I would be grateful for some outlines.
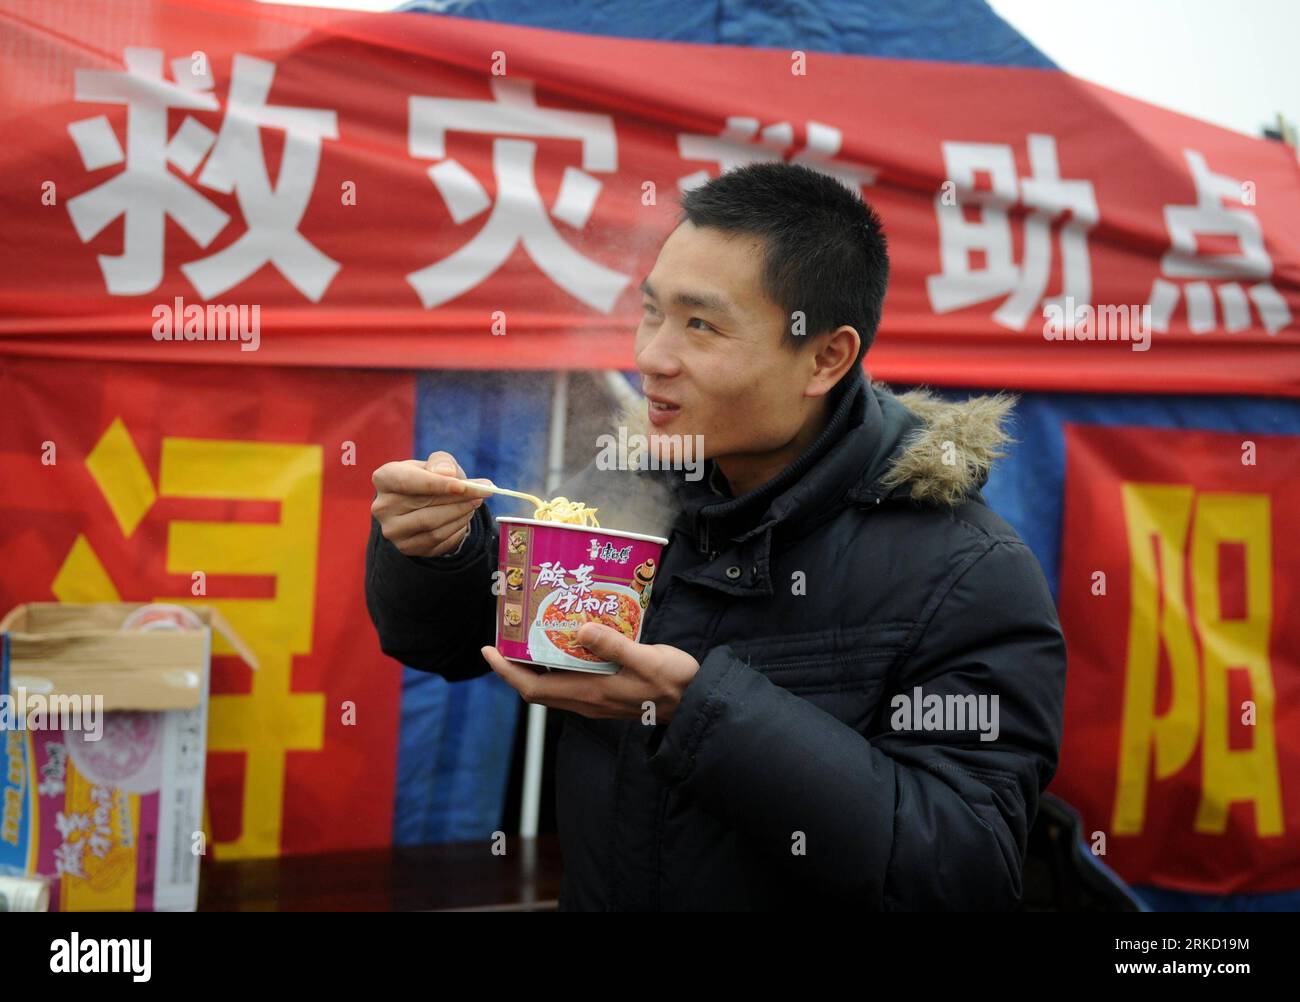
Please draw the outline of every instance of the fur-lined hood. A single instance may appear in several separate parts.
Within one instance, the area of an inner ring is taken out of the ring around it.
[[[1006,393],[974,396],[965,401],[949,402],[923,387],[896,394],[886,383],[872,380],[870,385],[886,414],[886,427],[903,427],[881,474],[861,487],[896,496],[910,496],[914,501],[940,506],[956,506],[968,493],[980,489],[987,481],[993,462],[1007,454],[1001,448],[1014,441],[1004,427],[1019,397]],[[643,401],[622,410],[616,420],[633,434],[654,435]]]
[[[1006,455],[1002,447],[1014,441],[1004,427],[1018,399],[1016,395],[1004,393],[974,396],[965,401],[950,402],[923,388],[894,394],[884,382],[872,381],[872,389],[888,394],[920,420],[896,450],[879,482],[881,486],[909,494],[914,500],[939,505],[954,506],[967,494],[985,485],[994,461]]]

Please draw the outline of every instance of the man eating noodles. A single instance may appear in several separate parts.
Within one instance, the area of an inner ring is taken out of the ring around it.
[[[613,675],[537,670],[503,658],[494,647],[498,530],[492,514],[462,483],[466,471],[446,452],[379,467],[367,559],[366,598],[385,653],[454,682],[494,670],[527,700],[560,710],[563,726],[556,763],[557,818],[565,865],[560,904],[562,910],[1005,909],[1019,899],[1028,830],[1058,761],[1067,655],[1053,602],[1039,564],[1014,530],[988,507],[979,491],[1008,437],[1002,426],[1015,401],[999,394],[951,404],[923,391],[895,395],[861,368],[880,321],[890,266],[880,220],[859,196],[834,179],[803,166],[766,162],[735,169],[682,196],[683,213],[645,280],[635,350],[653,430],[673,439],[703,436],[704,477],[658,468],[620,474],[671,496],[676,510],[639,643],[604,625],[584,624],[577,640],[621,669]],[[615,490],[617,472],[588,468],[565,493],[593,505]]]

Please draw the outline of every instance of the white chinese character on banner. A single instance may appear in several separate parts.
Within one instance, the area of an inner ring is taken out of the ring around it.
[[[1011,145],[944,141],[942,145],[949,190],[941,189],[934,201],[939,228],[941,274],[927,276],[926,288],[933,311],[942,314],[1001,296],[1008,296],[991,316],[998,324],[1022,332],[1031,317],[1054,305],[1064,312],[1066,329],[1073,329],[1075,318],[1065,301],[1080,305],[1091,303],[1092,287],[1087,233],[1100,218],[1091,181],[1061,179],[1054,136],[1032,133],[1028,137],[1030,176],[1018,177]],[[1060,296],[1045,298],[1052,265],[1052,227],[1068,209],[1070,219],[1059,227],[1062,288]],[[1012,227],[1007,211],[1019,204],[1030,210],[1025,219],[1021,263],[1014,261]],[[992,190],[976,190],[976,173],[988,174]],[[972,253],[983,253],[982,266],[972,268]],[[975,220],[965,218],[967,207],[978,213]]]
[[[86,243],[119,217],[124,219],[123,254],[98,256],[108,293],[115,295],[140,295],[158,288],[163,276],[165,219],[172,218],[199,247],[207,247],[226,226],[230,217],[167,169],[169,163],[189,177],[212,151],[197,183],[214,190],[236,195],[248,229],[232,245],[206,258],[181,265],[181,270],[205,299],[222,294],[270,262],[302,295],[317,302],[340,267],[297,232],[314,187],[323,139],[337,139],[336,112],[265,104],[275,73],[274,63],[235,54],[226,112],[219,135],[188,115],[169,139],[166,126],[169,108],[220,111],[209,67],[198,73],[189,57],[171,61],[175,83],[164,78],[162,50],[130,47],[124,51],[125,71],[76,70],[77,101],[127,105],[125,154],[106,115],[71,122],[68,128],[87,171],[125,163],[119,174],[69,201],[68,210],[79,238]],[[271,187],[259,129],[278,128],[286,133],[277,183]]]
[[[794,131],[791,123],[784,121],[761,128],[758,119],[742,116],[729,116],[721,133],[717,135],[681,133],[677,138],[679,154],[683,159],[709,161],[717,164],[719,173],[754,163],[783,162],[794,145]],[[791,163],[803,164],[835,178],[856,194],[861,194],[860,188],[874,184],[878,171],[836,158],[842,146],[842,134],[838,128],[810,120],[806,127],[806,143],[803,149],[787,160]],[[710,171],[702,170],[679,178],[678,185],[683,194],[710,181]]]
[[[554,283],[590,307],[608,312],[632,279],[581,255],[564,240],[551,221],[551,216],[578,231],[589,221],[602,185],[590,172],[611,173],[617,169],[616,137],[611,116],[536,106],[533,82],[494,77],[490,81],[493,100],[450,99],[413,96],[409,99],[409,155],[438,161],[426,170],[457,226],[491,209],[486,222],[474,237],[448,257],[407,275],[425,308],[436,307],[467,292],[494,274],[521,243],[537,267]],[[578,140],[582,149],[582,170],[566,166],[555,202],[549,209],[542,203],[534,171],[537,143],[528,139],[494,138],[491,151],[497,198],[493,202],[477,179],[458,161],[447,156],[447,134],[453,132]]]
[[[1217,294],[1223,329],[1231,334],[1251,327],[1250,299],[1269,335],[1289,326],[1293,318],[1285,300],[1269,281],[1274,266],[1265,248],[1261,228],[1254,213],[1244,208],[1226,208],[1225,199],[1239,206],[1245,204],[1243,182],[1211,170],[1201,152],[1183,150],[1196,186],[1196,205],[1165,205],[1164,215],[1171,246],[1161,259],[1161,275],[1179,279],[1198,279],[1181,285],[1156,277],[1149,297],[1154,331],[1167,332],[1170,318],[1183,294],[1186,298],[1188,328],[1193,334],[1209,333],[1220,326],[1215,304]],[[1235,241],[1238,249],[1230,253],[1200,254],[1197,248],[1197,236],[1226,238]],[[1222,279],[1213,288],[1205,279]],[[1248,289],[1237,279],[1253,282]]]

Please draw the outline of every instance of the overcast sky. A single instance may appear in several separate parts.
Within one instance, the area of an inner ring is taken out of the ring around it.
[[[1065,71],[1123,93],[1256,136],[1280,111],[1294,124],[1300,121],[1300,3],[1292,0],[991,0],[991,7]]]
[[[991,0],[991,7],[1065,71],[1126,94],[1256,136],[1281,111],[1293,124],[1300,122],[1300,0]],[[312,0],[310,5],[384,11],[397,5],[391,0]]]

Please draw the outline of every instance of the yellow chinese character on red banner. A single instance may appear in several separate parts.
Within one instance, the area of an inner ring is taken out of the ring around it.
[[[286,752],[321,750],[324,731],[324,693],[291,690],[293,657],[311,653],[322,486],[322,454],[319,446],[232,440],[164,437],[157,488],[122,420],[115,420],[87,457],[86,466],[99,487],[125,538],[130,538],[158,498],[223,499],[279,502],[280,518],[276,524],[173,520],[167,526],[166,572],[269,576],[275,580],[274,598],[187,600],[217,608],[256,653],[260,663],[248,694],[213,696],[210,709],[209,751],[244,752],[246,759],[241,835],[235,841],[215,843],[214,849],[223,859],[275,856],[280,852]],[[120,601],[118,590],[85,535],[78,535],[52,585],[56,597],[63,602]],[[214,633],[214,655],[235,653]],[[186,602],[169,595],[152,597],[151,601]]]
[[[1114,811],[1114,832],[1139,835],[1143,829],[1152,756],[1156,780],[1171,777],[1187,765],[1199,743],[1201,750],[1201,793],[1194,827],[1200,833],[1223,834],[1227,828],[1229,804],[1241,801],[1253,803],[1258,835],[1282,835],[1281,797],[1275,733],[1275,687],[1268,656],[1273,604],[1269,498],[1265,495],[1194,491],[1190,486],[1125,483],[1122,492],[1133,569],[1119,769]],[[1244,542],[1247,608],[1242,618],[1224,617],[1219,589],[1220,542]],[[1228,669],[1241,668],[1248,673],[1256,715],[1251,748],[1230,749],[1228,720],[1239,711],[1228,703]],[[1170,676],[1170,699],[1166,712],[1156,715],[1159,649],[1165,650]],[[1184,546],[1190,535],[1190,568],[1184,565]],[[1190,569],[1190,594],[1183,587]]]

